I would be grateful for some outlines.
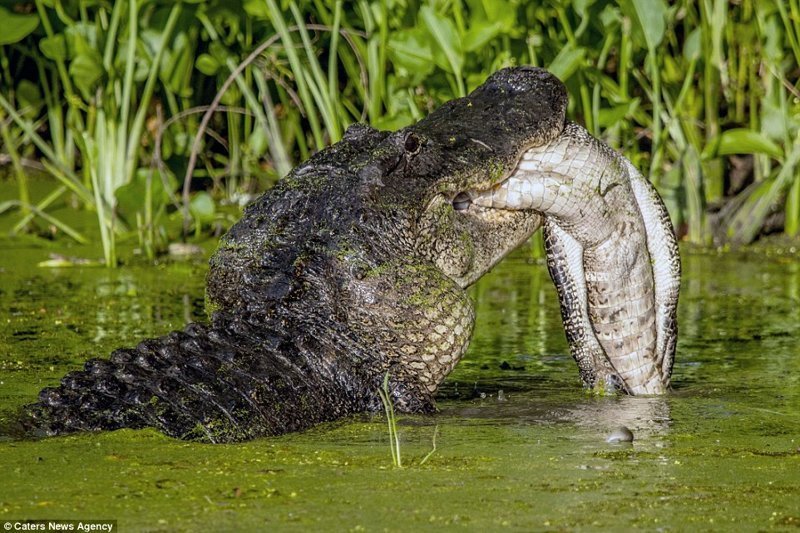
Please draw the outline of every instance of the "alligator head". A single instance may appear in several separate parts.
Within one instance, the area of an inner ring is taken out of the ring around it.
[[[414,241],[414,247],[461,287],[466,287],[478,279],[503,257],[525,240],[539,227],[541,220],[536,213],[483,207],[467,200],[463,191],[489,188],[505,180],[515,169],[523,153],[536,147],[545,146],[559,135],[564,128],[567,97],[565,88],[559,80],[544,70],[531,67],[520,67],[498,71],[467,97],[451,101],[417,124],[392,135],[389,143],[397,147],[390,157],[390,165],[399,165],[375,192],[381,197],[395,201],[416,218],[410,228]],[[370,170],[385,162],[370,163]]]
[[[353,354],[363,353],[371,376],[391,373],[399,406],[414,410],[430,403],[430,397],[466,350],[473,324],[472,305],[463,289],[479,278],[541,225],[541,216],[531,211],[513,211],[463,203],[463,190],[490,187],[503,181],[515,168],[523,152],[554,140],[563,130],[567,97],[562,83],[542,69],[526,67],[501,70],[465,98],[450,101],[418,123],[393,133],[381,132],[360,125],[350,128],[342,141],[298,167],[272,191],[252,205],[224,239],[214,259],[208,281],[208,297],[214,308],[230,311],[245,308],[251,312],[308,315],[324,308],[324,318],[288,326],[299,338],[323,339],[344,327],[359,340]],[[331,351],[325,356],[337,364],[355,357]]]

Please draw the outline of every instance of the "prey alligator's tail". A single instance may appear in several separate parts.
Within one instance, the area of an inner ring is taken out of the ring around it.
[[[238,317],[232,318],[217,314],[211,325],[190,324],[184,330],[144,341],[134,348],[114,350],[109,360],[93,359],[86,363],[84,370],[71,372],[63,378],[59,386],[42,390],[37,403],[25,407],[15,426],[26,435],[47,436],[82,431],[154,427],[173,437],[214,442],[229,442],[296,431],[364,409],[358,400],[363,397],[352,383],[344,385],[331,378],[332,368],[322,369],[282,336],[265,332],[264,325]]]

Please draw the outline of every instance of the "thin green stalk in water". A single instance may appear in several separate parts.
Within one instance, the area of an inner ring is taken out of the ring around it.
[[[19,193],[20,207],[24,217],[31,211],[27,208],[30,203],[30,196],[28,188],[27,176],[23,168],[16,144],[12,138],[4,112],[0,108],[0,135],[11,160],[18,186]]]
[[[432,448],[430,452],[421,460],[419,464],[422,465],[435,453],[437,449],[436,440],[438,433],[439,427],[438,423],[435,427],[432,439]]]
[[[386,414],[392,459],[394,467],[402,468],[399,439],[397,431],[395,413],[388,386],[389,380],[389,373],[387,372],[384,378],[382,386],[378,391]]]
[[[89,242],[87,238],[67,224],[54,217],[36,206],[29,204],[23,206],[19,200],[12,200],[0,204],[0,214],[13,207],[18,207],[23,208],[27,211],[38,216],[54,227],[60,230],[80,244],[86,244]]]

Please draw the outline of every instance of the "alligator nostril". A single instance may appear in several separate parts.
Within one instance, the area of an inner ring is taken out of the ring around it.
[[[462,192],[455,196],[452,202],[453,208],[457,211],[465,210],[469,208],[469,207],[472,202],[470,197],[466,192]]]

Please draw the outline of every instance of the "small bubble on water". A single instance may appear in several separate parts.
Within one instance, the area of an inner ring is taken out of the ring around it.
[[[631,430],[625,426],[619,426],[606,438],[606,442],[614,444],[619,443],[630,443],[634,441],[634,436]]]

